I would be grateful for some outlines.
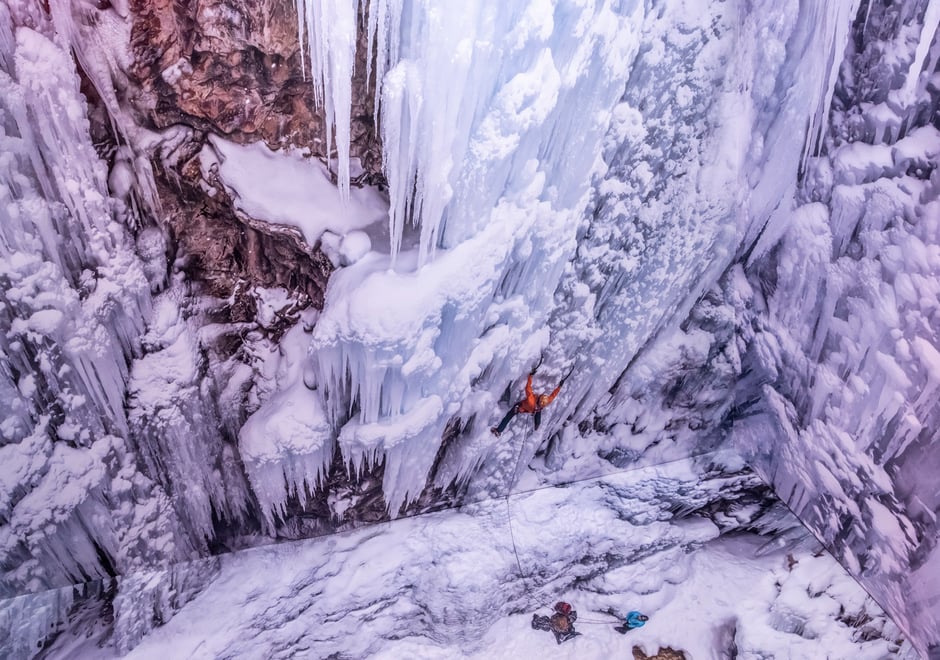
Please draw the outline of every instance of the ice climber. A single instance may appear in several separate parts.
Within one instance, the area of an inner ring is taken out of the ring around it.
[[[614,629],[622,634],[626,634],[629,631],[644,626],[649,617],[637,611],[630,611],[625,618],[623,624],[619,626],[615,626]]]
[[[557,602],[554,606],[554,613],[550,616],[533,614],[532,624],[532,629],[550,631],[554,634],[557,643],[559,644],[581,634],[575,631],[573,623],[577,620],[577,612],[572,609],[571,605],[565,602]]]
[[[561,388],[564,380],[549,394],[536,395],[532,387],[532,381],[539,365],[529,374],[525,388],[525,398],[512,406],[498,426],[491,428],[491,432],[498,438],[517,413],[534,414],[534,429],[538,430],[541,419],[541,411],[555,399]]]

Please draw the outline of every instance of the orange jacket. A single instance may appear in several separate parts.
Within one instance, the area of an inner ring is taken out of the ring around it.
[[[538,401],[538,397],[532,389],[533,374],[529,374],[525,389],[525,398],[518,403],[518,412],[532,414],[544,408],[548,405],[555,399],[561,388],[560,384],[549,394],[546,402],[540,406]]]

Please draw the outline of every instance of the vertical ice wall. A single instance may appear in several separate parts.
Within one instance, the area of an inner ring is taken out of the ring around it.
[[[940,638],[938,525],[940,498],[936,485],[940,374],[940,291],[935,280],[940,267],[940,135],[934,123],[939,101],[936,83],[938,62],[937,9],[933,2],[875,5],[856,23],[826,128],[823,154],[807,162],[805,177],[795,199],[797,208],[776,216],[773,240],[762,238],[747,270],[753,290],[745,297],[751,309],[741,309],[750,346],[742,392],[742,418],[735,423],[735,437],[783,497],[892,614],[925,656],[936,652]]]
[[[128,208],[109,194],[106,168],[91,143],[86,107],[72,57],[39,5],[3,5],[0,9],[0,229],[0,403],[0,565],[4,570],[0,591],[6,595],[105,576],[150,561],[164,561],[188,550],[165,494],[137,470],[124,408],[130,360],[140,352],[139,337],[151,312],[150,288],[126,227]]]
[[[445,460],[442,479],[461,479],[489,459],[513,461],[485,431],[498,414],[496,398],[547,350],[543,389],[572,374],[542,433],[528,444],[527,457],[569,418],[579,422],[616,382],[641,348],[662,328],[680,319],[733,259],[740,238],[759,234],[796,179],[800,156],[814,145],[813,119],[829,107],[835,54],[844,46],[849,6],[842,3],[743,7],[668,5],[658,14],[670,16],[652,28],[637,67],[630,69],[640,45],[643,8],[633,3],[531,1],[512,5],[472,2],[457,12],[425,0],[405,3],[374,2],[362,7],[368,44],[377,48],[374,74],[390,199],[389,252],[377,251],[332,276],[323,314],[314,332],[311,357],[323,411],[347,463],[384,463],[386,495],[392,512],[421,492],[447,422],[459,418],[464,425],[461,447]],[[703,59],[670,95],[675,71],[697,55]],[[303,16],[340,11],[324,3],[304,3]],[[323,73],[323,89],[333,88],[329,66]],[[573,256],[572,268],[558,290],[565,263]],[[256,490],[269,488],[268,480],[255,476]],[[301,474],[286,483],[286,488],[299,489]],[[317,466],[330,458],[319,444]],[[739,193],[738,181],[746,176],[751,184]]]
[[[502,388],[535,361],[548,336],[543,328],[562,269],[571,254],[601,138],[637,47],[636,28],[643,11],[640,3],[543,1],[516,3],[465,2],[458,12],[443,3],[424,0],[405,3],[372,2],[369,6],[369,42],[377,45],[376,83],[381,102],[379,114],[391,202],[388,252],[375,252],[332,276],[324,311],[314,331],[311,357],[326,418],[348,463],[383,462],[386,500],[392,513],[420,493],[440,445],[442,431],[451,417],[471,418],[479,411],[488,417],[496,405],[491,387]],[[487,418],[476,425],[485,440]]]
[[[0,460],[3,464],[0,560],[6,569],[4,592],[107,572],[118,551],[118,538],[108,519],[104,498],[106,465],[127,429],[123,401],[128,362],[149,310],[149,288],[118,219],[122,210],[109,198],[104,165],[98,159],[90,142],[84,104],[70,57],[44,35],[26,27],[15,28],[8,8],[0,6],[0,74],[3,153],[0,164],[0,347],[3,387],[8,394],[0,403]]]
[[[735,311],[726,299],[733,296],[733,281],[716,282],[750,237],[759,236],[778,210],[791,208],[786,200],[795,187],[802,154],[811,142],[811,118],[830,102],[824,82],[838,63],[830,64],[844,46],[848,9],[844,3],[765,3],[742,6],[713,3],[690,7],[680,3],[668,4],[644,26],[644,44],[614,115],[603,153],[605,169],[595,184],[595,203],[579,237],[577,253],[560,289],[564,294],[551,319],[552,342],[546,354],[554,356],[560,374],[571,373],[544,436],[532,439],[525,456],[550,454],[548,470],[559,470],[559,479],[571,478],[571,467],[561,468],[565,459],[584,464],[586,435],[594,434],[589,418],[596,418],[607,429],[625,429],[622,443],[599,450],[674,458],[707,446],[731,400],[730,386],[740,368],[735,346],[727,344]],[[698,402],[680,401],[696,395],[686,390],[686,383],[704,379],[718,388],[701,390]],[[690,318],[689,309],[711,289],[709,296]],[[667,375],[689,371],[670,382]],[[669,384],[671,391],[648,391]],[[679,409],[698,406],[695,414]]]

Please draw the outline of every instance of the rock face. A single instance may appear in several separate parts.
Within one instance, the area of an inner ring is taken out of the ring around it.
[[[224,188],[202,180],[197,156],[210,132],[242,144],[262,140],[274,149],[290,146],[308,149],[311,156],[328,163],[335,154],[325,154],[324,122],[314,103],[312,83],[305,73],[298,39],[295,7],[290,0],[245,0],[181,2],[170,0],[132,0],[129,5],[130,40],[133,62],[127,73],[130,88],[126,100],[137,124],[160,133],[175,132],[185,137],[172,140],[171,156],[160,154],[155,174],[172,247],[187,259],[184,266],[195,281],[206,285],[208,294],[233,300],[228,314],[235,323],[252,319],[252,297],[244,294],[253,286],[282,287],[319,309],[332,266],[317,246],[306,245],[298,233],[237,216]],[[351,156],[359,159],[365,180],[381,180],[381,149],[373,121],[374,101],[365,81],[365,40],[362,36],[353,88]]]
[[[658,653],[654,655],[648,655],[638,646],[633,646],[632,653],[635,660],[685,660],[686,656],[680,651],[667,647],[659,649]]]
[[[181,149],[185,154],[169,177],[158,177],[158,184],[173,244],[186,258],[184,267],[196,281],[204,283],[209,294],[222,298],[232,297],[229,322],[251,321],[255,315],[250,290],[254,287],[284,287],[308,305],[321,309],[326,285],[332,266],[319,247],[306,244],[297,230],[254,221],[236,213],[233,202],[221,184],[204,180],[199,164],[199,152],[205,141],[206,133],[192,133]]]
[[[133,0],[130,5],[133,21],[131,39],[134,61],[130,74],[141,91],[135,102],[139,112],[147,114],[157,129],[180,123],[226,136],[237,142],[265,141],[274,148],[289,144],[309,147],[314,155],[325,160],[333,155],[324,153],[325,138],[323,118],[316,112],[310,80],[305,77],[298,38],[296,12],[290,0],[244,0],[181,2],[170,0]],[[373,121],[374,100],[365,80],[365,33],[361,29],[357,66],[352,88],[351,158],[359,158],[365,173],[380,174],[381,152]]]

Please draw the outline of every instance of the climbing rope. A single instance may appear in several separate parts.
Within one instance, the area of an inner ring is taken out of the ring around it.
[[[527,441],[529,433],[529,429],[528,424],[526,424],[523,438],[514,468],[506,495],[507,505],[509,496],[510,495],[516,478]]]
[[[526,594],[531,592],[522,567],[513,532],[511,507],[509,501],[509,497],[511,493],[513,480],[518,469],[528,436],[528,427],[526,426],[522,442],[512,475],[510,480],[510,484],[504,497],[506,503],[508,524],[513,550],[520,576],[522,579]]]
[[[532,595],[533,593],[527,578],[526,571],[523,569],[514,534],[512,520],[512,512],[509,500],[521,462],[529,438],[529,426],[525,425],[523,437],[511,477],[510,484],[504,497],[507,508],[507,522],[513,551],[520,577],[523,583],[525,593]],[[577,619],[577,624],[613,625],[621,622],[621,617],[610,614],[615,620]]]

